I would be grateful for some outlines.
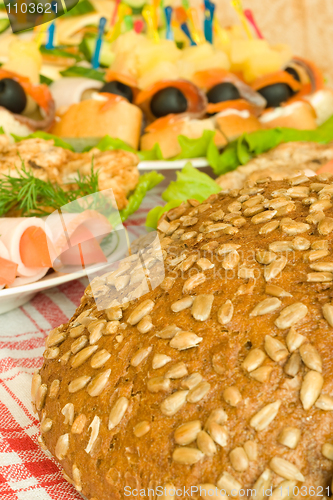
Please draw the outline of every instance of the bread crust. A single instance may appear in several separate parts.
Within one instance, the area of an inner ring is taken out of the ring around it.
[[[61,137],[102,137],[109,135],[114,138],[119,138],[135,149],[138,149],[142,120],[142,111],[136,106],[124,100],[117,101],[108,106],[104,100],[89,99],[73,104],[62,114],[58,116],[52,129],[52,133]]]
[[[109,308],[115,298],[114,275],[89,285],[71,321],[49,333],[42,371],[34,375],[32,394],[41,421],[43,443],[59,461],[68,479],[90,500],[119,500],[125,498],[124,488],[153,488],[171,483],[178,488],[209,484],[224,487],[228,481],[244,488],[278,487],[284,479],[300,486],[315,487],[316,494],[298,498],[321,498],[318,487],[328,488],[332,477],[332,462],[328,458],[333,432],[332,290],[332,249],[333,219],[331,178],[325,174],[314,178],[247,185],[240,191],[212,196],[201,205],[192,200],[169,212],[159,221],[159,236],[165,260],[166,278],[151,291],[119,308]],[[131,284],[117,295],[119,301],[142,285],[142,280],[132,280],[138,260],[132,256],[122,275],[131,275]],[[92,294],[93,284],[101,302],[98,310]],[[157,259],[149,269],[151,280],[156,274]],[[200,498],[183,494],[176,498]],[[184,429],[179,426],[194,421]]]
[[[273,111],[269,110],[261,116],[261,123],[264,128],[269,128],[283,127],[292,128],[300,130],[313,130],[317,128],[316,114],[311,105],[306,102],[299,101],[284,107],[277,108]],[[279,116],[274,116],[277,110],[282,112]],[[268,120],[268,115],[271,118]]]

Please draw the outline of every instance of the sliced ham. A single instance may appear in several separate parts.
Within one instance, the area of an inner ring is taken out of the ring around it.
[[[35,217],[27,217],[25,218],[0,218],[0,241],[4,244],[8,251],[9,255],[9,259],[17,264],[17,275],[21,277],[33,277],[43,272],[45,274],[50,266],[50,256],[47,260],[45,244],[41,244],[42,239],[45,243],[46,238],[45,233],[45,223],[42,219]],[[33,240],[35,235],[36,241]]]
[[[17,264],[10,260],[9,253],[5,245],[0,240],[0,289],[4,288],[4,286],[9,285],[14,282],[16,276],[17,270]]]

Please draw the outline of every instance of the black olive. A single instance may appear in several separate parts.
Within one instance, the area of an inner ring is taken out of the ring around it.
[[[291,88],[287,84],[283,83],[278,83],[269,85],[258,90],[259,93],[266,99],[267,103],[267,108],[274,107],[272,108],[278,107],[284,102],[293,96],[293,92]]]
[[[17,114],[22,113],[26,106],[27,102],[27,98],[24,90],[20,84],[16,81],[10,78],[4,78],[0,80],[0,105],[10,111]]]
[[[131,88],[131,87],[118,81],[110,81],[112,82],[107,82],[100,90],[100,92],[105,92],[118,95],[126,99],[130,102],[134,101],[133,100],[133,92]]]
[[[229,82],[224,82],[217,85],[213,87],[208,91],[207,96],[209,103],[217,103],[226,101],[231,100],[236,100],[241,98],[240,94],[236,86]]]
[[[176,114],[181,113],[186,111],[188,104],[186,98],[182,92],[178,88],[174,87],[166,87],[166,88],[159,90],[153,97],[150,104],[151,111],[155,117],[159,118],[165,116],[169,114]]]
[[[296,70],[292,67],[288,67],[284,69],[284,71],[290,74],[296,81],[301,82],[300,76]]]

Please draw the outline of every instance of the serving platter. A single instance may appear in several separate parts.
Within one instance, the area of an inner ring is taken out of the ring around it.
[[[164,160],[142,161],[138,164],[138,168],[140,171],[159,170],[172,170],[181,169],[189,162],[191,162],[192,166],[196,168],[201,168],[209,166],[209,164],[206,158],[193,158],[195,159],[190,159],[172,160],[168,161]]]
[[[49,273],[43,278],[33,283],[4,289],[0,290],[0,315],[10,311],[25,304],[29,301],[39,292],[82,278],[87,277],[88,271],[90,276],[90,271],[81,268],[67,273],[66,274],[54,271]],[[114,232],[115,236],[112,240],[112,248],[108,258],[108,263],[116,262],[125,257],[128,247],[124,231]],[[97,272],[105,267],[107,264],[93,266],[93,272]]]

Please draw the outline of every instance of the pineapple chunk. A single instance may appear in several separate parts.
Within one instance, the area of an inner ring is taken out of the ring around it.
[[[281,54],[275,51],[271,50],[267,50],[266,52],[262,52],[259,58],[257,54],[254,54],[248,58],[243,67],[243,75],[246,82],[250,83],[258,78],[267,74],[276,72],[280,70],[282,66],[282,59]]]
[[[141,76],[138,81],[139,88],[144,89],[150,86],[159,81],[164,80],[176,79],[180,77],[179,72],[177,65],[169,61],[162,61],[159,63],[149,71],[148,71]]]

